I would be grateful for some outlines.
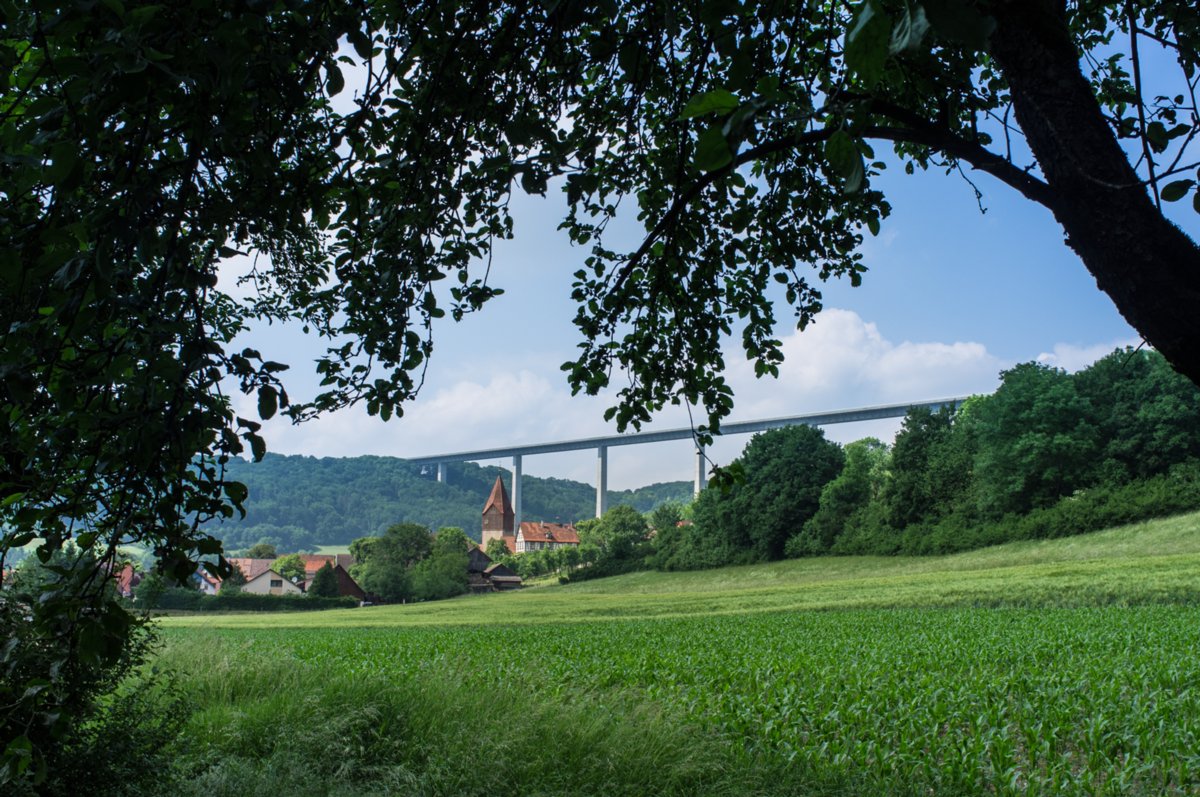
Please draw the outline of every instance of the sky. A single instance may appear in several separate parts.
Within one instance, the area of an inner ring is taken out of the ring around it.
[[[968,173],[984,194],[981,209],[972,187],[962,177],[933,170],[909,176],[894,167],[871,181],[886,194],[894,209],[877,237],[867,237],[862,249],[868,270],[859,288],[839,280],[821,284],[825,309],[803,334],[793,330],[788,308],[776,309],[785,358],[778,379],[756,379],[735,341],[726,348],[727,378],[735,393],[735,421],[970,395],[995,390],[1001,370],[1033,360],[1074,372],[1118,347],[1141,342],[1066,243],[1050,212],[981,172]],[[573,247],[557,228],[566,208],[553,186],[548,197],[514,195],[515,239],[497,243],[489,281],[506,292],[457,325],[448,318],[434,329],[435,349],[423,390],[402,416],[385,423],[358,406],[297,426],[277,417],[264,425],[270,452],[325,457],[372,455],[412,457],[614,434],[618,431],[602,419],[608,397],[572,396],[560,365],[573,357],[579,338],[572,324],[571,275],[581,267],[588,249]],[[690,441],[616,447],[607,452],[610,490],[694,478],[695,459]],[[276,326],[255,328],[240,342],[260,350],[265,358],[291,364],[285,384],[294,400],[310,397],[318,385],[311,364],[324,347],[293,328]],[[523,473],[595,483],[594,451],[524,457]],[[891,442],[900,420],[827,426],[825,435],[842,444],[870,435]],[[739,435],[720,439],[707,452],[716,464],[729,464],[750,438]],[[1180,203],[1167,211],[1192,237],[1200,237],[1200,218]],[[690,419],[682,408],[668,408],[646,429],[687,427]],[[611,249],[635,249],[639,228],[617,228]],[[245,417],[256,417],[254,398],[234,393],[235,408]],[[510,458],[480,463],[512,467]]]

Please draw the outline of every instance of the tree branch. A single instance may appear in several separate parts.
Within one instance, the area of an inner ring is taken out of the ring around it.
[[[862,132],[863,138],[875,138],[897,142],[912,143],[927,146],[949,156],[965,161],[976,169],[990,174],[1016,190],[1028,199],[1044,206],[1053,211],[1058,200],[1057,195],[1048,184],[1013,164],[1008,160],[977,143],[958,136],[947,129],[931,123],[916,113],[880,100],[872,100],[870,110],[899,122],[903,127],[885,126],[870,126]]]

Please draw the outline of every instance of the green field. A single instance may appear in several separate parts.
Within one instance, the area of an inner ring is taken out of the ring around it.
[[[1200,794],[1200,514],[1065,540],[1013,545],[950,557],[923,559],[823,559],[686,574],[645,573],[588,583],[418,605],[317,613],[174,618],[164,622],[163,663],[176,670],[195,710],[179,761],[187,786],[198,794],[256,794],[289,787],[311,794],[873,794],[1151,795]]]

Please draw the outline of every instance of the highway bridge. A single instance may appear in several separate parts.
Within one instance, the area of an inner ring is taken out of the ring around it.
[[[695,438],[694,428],[689,427],[632,433],[508,447],[456,452],[411,458],[406,461],[421,465],[437,465],[437,479],[444,482],[446,478],[446,464],[454,462],[489,460],[512,457],[512,500],[517,528],[521,520],[521,497],[522,457],[533,455],[592,449],[597,451],[596,517],[601,516],[606,509],[607,477],[607,452],[610,447],[645,444]],[[796,425],[822,426],[903,417],[912,408],[928,408],[934,411],[946,406],[959,407],[967,397],[942,399],[850,409],[749,421],[723,423],[720,437],[747,434]],[[706,484],[706,460],[703,448],[697,445],[695,455],[695,493],[699,492]]]

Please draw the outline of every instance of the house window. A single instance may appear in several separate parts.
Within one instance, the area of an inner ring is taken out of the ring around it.
[[[283,583],[281,579],[271,579],[270,584],[270,588],[281,588]]]

